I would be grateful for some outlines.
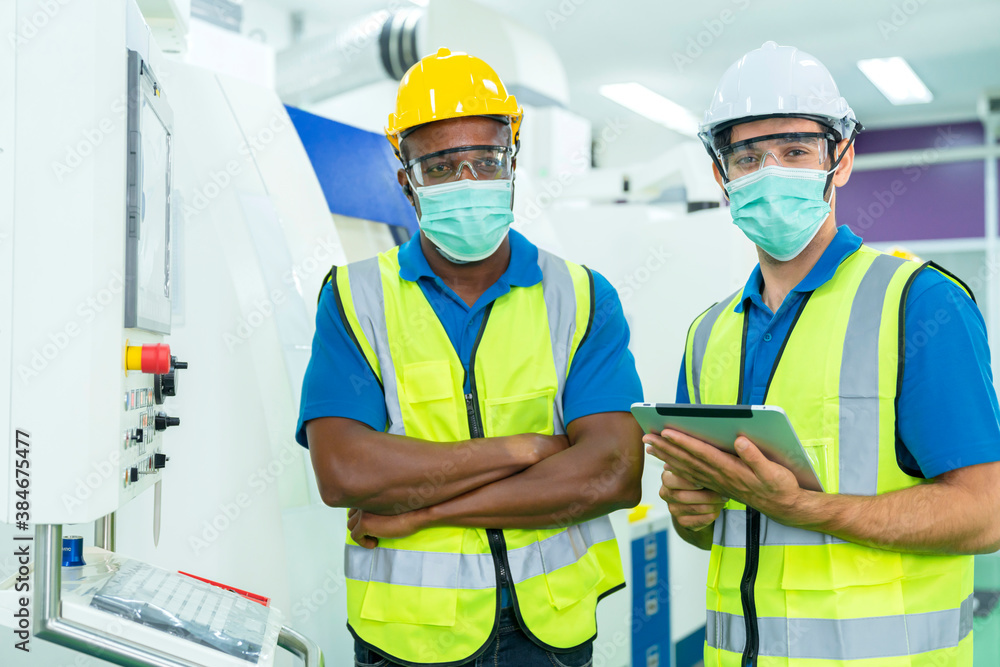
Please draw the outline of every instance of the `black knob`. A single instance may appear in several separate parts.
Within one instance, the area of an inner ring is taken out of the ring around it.
[[[164,402],[164,396],[176,396],[176,380],[173,370],[165,374],[157,375],[154,378],[154,394],[155,402],[158,406]]]
[[[163,396],[170,396],[172,397],[176,395],[176,380],[175,373],[172,371],[161,376],[160,381],[161,392]]]
[[[141,428],[136,428],[134,438],[137,443],[142,443],[143,441],[143,429]]]
[[[171,370],[178,369],[188,369],[188,363],[186,362],[177,361],[177,356],[171,356]]]
[[[153,384],[154,392],[154,396],[155,404],[159,405],[163,403],[164,395],[162,389],[162,381],[163,375],[155,375]]]
[[[129,480],[133,483],[138,482],[139,478],[139,471],[137,467],[131,467],[129,473],[130,475]]]
[[[154,469],[161,469],[165,467],[166,463],[169,459],[165,454],[159,453],[154,453],[154,457],[153,464]]]
[[[155,427],[157,431],[161,431],[167,429],[168,427],[180,425],[180,419],[175,417],[169,417],[163,412],[158,412],[155,417]]]

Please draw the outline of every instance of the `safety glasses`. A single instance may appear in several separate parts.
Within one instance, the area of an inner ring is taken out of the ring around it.
[[[718,152],[719,161],[727,179],[732,180],[756,171],[764,166],[773,165],[792,168],[820,169],[824,167],[829,156],[829,145],[836,141],[832,133],[782,133],[763,136],[735,143],[721,148]]]
[[[432,153],[412,159],[405,166],[416,186],[426,186],[440,184],[458,180],[467,167],[475,180],[511,179],[512,175],[512,151],[510,147],[502,146],[477,145],[452,148]]]

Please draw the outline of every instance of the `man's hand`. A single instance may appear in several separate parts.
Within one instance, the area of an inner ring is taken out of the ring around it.
[[[715,492],[693,483],[675,474],[665,465],[661,477],[662,485],[658,495],[667,502],[668,509],[678,525],[691,531],[700,531],[711,525],[719,516],[728,499]]]
[[[379,538],[401,538],[408,537],[426,527],[427,513],[423,510],[417,510],[394,515],[381,515],[362,510],[351,508],[348,514],[348,526],[353,540],[363,547],[373,549],[377,546]]]
[[[804,513],[811,515],[812,503],[806,502],[812,492],[801,489],[793,473],[786,468],[767,459],[749,439],[741,437],[735,441],[736,456],[721,451],[709,444],[676,431],[666,429],[658,436],[648,433],[643,439],[648,445],[647,452],[663,461],[672,473],[696,486],[714,491],[721,496],[734,499],[786,525],[798,525]]]

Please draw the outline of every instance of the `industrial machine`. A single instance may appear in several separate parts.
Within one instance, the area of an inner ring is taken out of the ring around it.
[[[190,93],[197,71],[170,62],[161,54],[137,5],[128,0],[60,6],[38,26],[37,4],[21,0],[0,8],[0,29],[16,38],[16,56],[0,62],[0,84],[16,94],[0,99],[0,366],[0,420],[5,432],[0,452],[0,520],[16,548],[13,569],[0,567],[0,607],[19,644],[0,648],[0,663],[25,666],[48,661],[44,640],[121,665],[272,665],[281,646],[310,665],[323,664],[319,647],[283,623],[281,610],[177,573],[177,567],[213,574],[209,560],[177,536],[181,502],[165,509],[167,496],[197,495],[209,480],[188,473],[210,459],[192,460],[192,452],[223,440],[216,432],[188,422],[182,403],[185,386],[205,414],[210,411],[205,388],[219,396],[213,377],[195,374],[206,350],[193,342],[208,336],[225,343],[225,329],[210,321],[192,322],[192,304],[208,303],[228,315],[229,297],[207,291],[188,297],[184,237],[192,216],[206,221],[235,202],[221,192],[240,179],[230,160],[221,164],[227,183],[191,188],[198,166],[215,158],[183,133],[196,124],[200,101]],[[268,276],[270,286],[287,279],[288,293],[312,292],[331,263],[342,261],[335,231],[327,232],[325,255],[303,271],[302,258],[317,245],[302,238],[332,224],[313,215],[271,247],[285,249],[290,275]],[[244,315],[250,333],[283,326],[290,368],[301,338],[287,324],[309,320],[305,310],[279,306],[290,297],[270,291],[270,322]],[[259,236],[279,222],[271,201],[253,199],[268,191],[259,167],[240,193],[244,202],[253,202]],[[255,465],[260,457],[236,417],[238,406],[218,407],[214,414],[235,440],[243,437],[243,449]],[[314,179],[288,195],[308,202],[285,208],[295,224],[323,198]],[[66,525],[93,526],[93,547],[62,539]],[[245,142],[227,148],[250,164],[262,142]],[[273,93],[260,108],[279,113],[270,130],[288,119]],[[211,107],[243,131],[232,109],[246,107],[238,102]],[[252,346],[237,325],[234,336],[248,353],[269,340],[266,333]],[[288,373],[266,381],[290,396]],[[180,544],[202,556],[200,569],[193,557],[177,558]],[[160,545],[161,514],[172,532],[168,545]],[[256,287],[259,276],[244,269],[243,285]],[[279,584],[272,595],[287,603],[287,590]],[[289,144],[269,138],[276,153]],[[261,491],[259,506],[277,496]],[[266,433],[252,417],[246,427]],[[300,145],[297,162],[309,170]]]

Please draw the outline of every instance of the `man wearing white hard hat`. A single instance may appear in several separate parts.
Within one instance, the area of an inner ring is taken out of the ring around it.
[[[768,42],[732,65],[722,78],[702,125],[701,137],[714,161],[715,177],[728,196],[734,223],[756,244],[760,262],[743,289],[710,307],[690,326],[678,390],[678,402],[782,406],[812,460],[826,493],[801,489],[791,471],[767,459],[745,436],[735,441],[736,457],[673,430],[645,437],[650,452],[665,462],[661,489],[681,538],[709,550],[705,666],[967,666],[972,665],[973,555],[1000,549],[1000,411],[992,382],[985,325],[967,287],[939,267],[877,252],[835,219],[836,189],[847,185],[853,162],[853,141],[862,128],[825,67],[805,52]]]

